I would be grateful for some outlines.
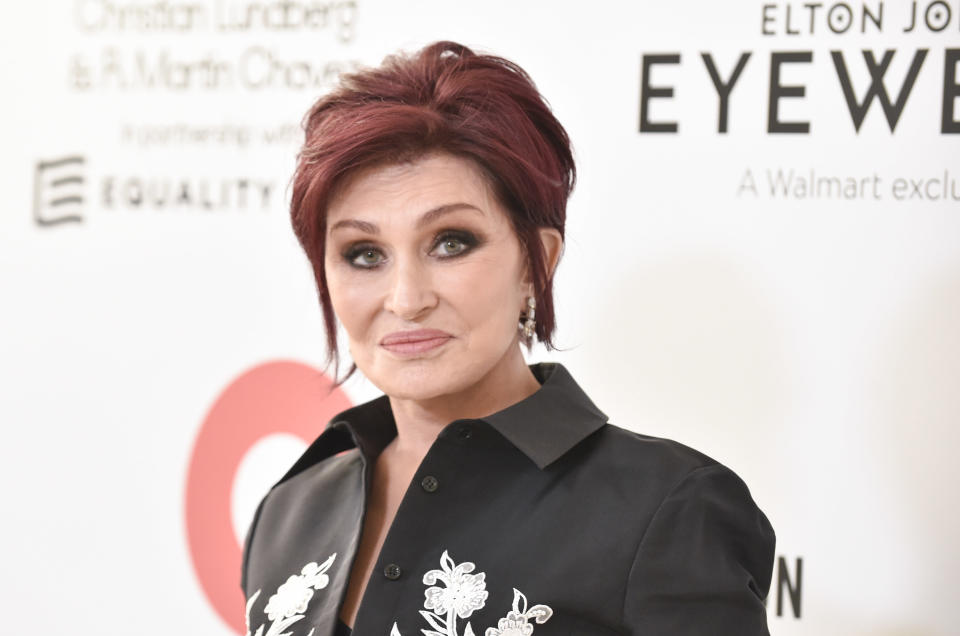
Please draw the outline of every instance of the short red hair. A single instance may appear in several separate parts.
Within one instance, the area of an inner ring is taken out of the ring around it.
[[[375,164],[405,162],[433,152],[444,152],[473,160],[487,176],[496,196],[508,212],[514,229],[527,257],[536,296],[536,335],[549,349],[555,324],[552,283],[537,229],[548,226],[564,233],[566,203],[575,183],[575,168],[569,138],[526,72],[508,59],[475,53],[461,44],[445,41],[431,44],[413,54],[388,56],[379,67],[366,69],[342,77],[337,88],[319,99],[304,117],[305,138],[293,179],[291,214],[293,229],[313,268],[326,330],[329,362],[338,362],[336,323],[324,271],[327,205],[337,185],[350,173]]]

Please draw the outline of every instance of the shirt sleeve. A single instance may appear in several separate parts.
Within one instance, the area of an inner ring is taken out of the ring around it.
[[[664,499],[640,541],[629,575],[624,606],[624,618],[630,634],[636,636],[690,636],[708,634],[719,636],[768,636],[768,631],[764,601],[770,585],[774,557],[775,535],[770,523],[754,502],[746,485],[736,474],[719,463],[692,470]]]

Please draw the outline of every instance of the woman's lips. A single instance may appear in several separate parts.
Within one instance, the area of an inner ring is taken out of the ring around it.
[[[387,335],[380,341],[380,346],[395,354],[406,355],[413,355],[426,352],[441,346],[452,338],[451,334],[443,331],[432,329],[417,330],[396,332]]]

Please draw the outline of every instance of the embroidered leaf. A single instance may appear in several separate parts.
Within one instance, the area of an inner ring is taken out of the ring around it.
[[[252,607],[261,593],[261,590],[257,590],[247,601],[246,606],[245,616],[247,632],[248,636],[250,632],[250,612]]]
[[[267,636],[286,636],[290,632],[283,633],[288,627],[304,618],[304,614],[296,614],[292,616],[280,618],[273,622],[267,632]]]
[[[331,566],[336,558],[337,554],[338,553],[334,553],[319,566],[319,573],[325,573]]]
[[[464,631],[464,635],[462,636],[475,636],[474,632],[472,628],[472,625],[468,622]]]
[[[448,551],[444,550],[441,557],[441,564],[445,572],[449,574],[454,570],[455,564],[451,557],[449,556]]]
[[[395,622],[391,630],[390,636],[402,636],[399,631],[396,622]]]
[[[519,615],[525,615],[527,611],[527,600],[525,596],[520,591],[513,587],[514,595],[512,607],[513,611]],[[520,602],[522,599],[522,610],[520,607]]]
[[[526,616],[530,619],[534,619],[536,623],[541,624],[545,623],[552,616],[553,611],[550,607],[540,604],[542,605],[536,605],[529,609]]]
[[[446,632],[441,633],[433,630],[421,629],[422,634],[425,636],[449,636]]]
[[[257,630],[255,634],[255,636],[263,636],[264,626],[262,623],[261,625]]]
[[[433,628],[442,632],[445,632],[447,628],[446,624],[434,613],[421,610],[420,613],[423,617]]]

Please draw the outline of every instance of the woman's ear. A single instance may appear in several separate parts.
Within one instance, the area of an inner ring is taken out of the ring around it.
[[[552,278],[554,272],[562,253],[564,244],[563,239],[559,231],[551,227],[543,227],[538,229],[543,250],[548,278]]]
[[[547,227],[538,228],[539,237],[541,244],[547,278],[549,280],[551,279],[555,270],[563,249],[563,239],[559,231],[553,228]],[[531,270],[528,263],[525,267],[521,281],[521,292],[525,298],[533,292],[532,287],[533,283]]]

